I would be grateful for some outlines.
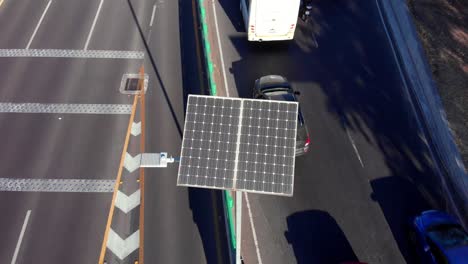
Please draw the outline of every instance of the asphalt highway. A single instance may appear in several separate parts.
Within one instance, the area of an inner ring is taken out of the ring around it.
[[[182,68],[181,53],[183,44],[179,37],[179,22],[194,39],[194,24],[191,16],[180,23],[178,2],[168,1],[87,0],[83,1],[58,0],[20,1],[0,0],[0,49],[15,49],[38,50],[49,49],[89,51],[96,50],[143,51],[145,59],[109,59],[89,57],[84,58],[18,57],[0,57],[0,103],[31,104],[95,104],[103,106],[114,104],[131,106],[134,97],[119,93],[122,74],[138,73],[142,65],[149,77],[146,111],[146,151],[151,152],[166,151],[175,156],[179,153],[184,115],[184,94],[200,89],[200,82],[195,75],[189,81],[197,81],[196,88],[183,83],[183,75],[191,71],[198,73],[200,69]],[[0,154],[0,178],[5,178],[10,185],[21,178],[43,183],[49,180],[115,180],[126,135],[130,114],[76,114],[41,112],[34,112],[22,113],[8,113],[4,109],[0,114],[0,134],[4,140]],[[82,190],[66,191],[57,187],[39,191],[27,191],[27,184],[19,186],[17,191],[0,191],[0,207],[3,213],[0,223],[0,233],[4,234],[0,246],[0,263],[98,263],[113,192],[86,192]],[[175,186],[177,166],[164,169],[147,171],[145,187],[145,226],[140,228],[144,237],[144,257],[139,263],[185,263],[224,262],[226,252],[223,221],[218,193],[210,191],[193,191]],[[126,254],[127,258],[119,259],[115,256],[105,255],[115,263],[132,263],[139,250]],[[196,61],[195,50],[186,46],[186,57]],[[184,8],[192,15],[191,4]],[[119,226],[120,230],[135,228]]]
[[[389,41],[386,36],[375,1],[317,1],[310,25],[299,21],[294,41],[281,43],[247,43],[238,1],[218,0],[215,4],[229,92],[233,96],[250,97],[255,79],[268,74],[284,74],[301,93],[299,100],[311,137],[310,153],[296,160],[294,196],[290,198],[249,194],[244,196],[242,253],[246,263],[336,263],[347,260],[358,260],[370,263],[401,263],[413,261],[403,227],[410,216],[441,201],[440,193],[432,184],[436,176],[423,134],[418,128]],[[66,0],[0,0],[0,49],[120,50],[145,52],[145,59],[18,57],[0,57],[0,103],[83,104],[132,104],[133,97],[119,93],[120,81],[124,73],[138,73],[142,65],[149,78],[146,106],[145,152],[167,152],[174,157],[179,155],[183,127],[185,98],[189,93],[206,93],[197,32],[194,1]],[[0,177],[12,182],[19,179],[44,180],[48,179],[115,180],[129,120],[129,114],[8,113],[2,110],[0,114],[0,134],[3,141],[0,153]],[[101,248],[113,192],[51,191],[0,191],[0,208],[3,213],[0,222],[0,263],[97,263]],[[169,164],[168,168],[148,169],[145,174],[143,243],[145,263],[227,263],[227,241],[219,191],[176,187],[177,164]],[[130,257],[117,261],[114,255],[115,263],[131,263]]]
[[[294,196],[290,198],[253,194],[248,194],[249,206],[244,201],[242,254],[246,263],[334,263],[350,260],[358,260],[369,263],[401,263],[414,261],[405,234],[405,225],[412,215],[429,208],[440,198],[437,186],[431,185],[436,176],[422,132],[418,128],[389,41],[386,36],[375,1],[315,1],[312,19],[308,25],[299,20],[294,41],[287,43],[247,43],[238,2],[219,0],[216,9],[228,84],[229,94],[250,98],[254,81],[263,75],[278,74],[287,77],[295,88],[301,92],[299,99],[311,138],[310,153],[296,159]]]

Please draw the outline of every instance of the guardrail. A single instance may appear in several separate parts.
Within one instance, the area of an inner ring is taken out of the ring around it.
[[[468,227],[468,176],[453,136],[449,129],[444,108],[435,83],[432,78],[431,71],[407,6],[405,0],[375,0],[383,17],[384,26],[390,31],[389,37],[395,50],[398,63],[401,67],[404,78],[410,98],[420,119],[423,130],[428,138],[430,149],[440,171],[439,179],[444,190],[445,195],[449,200],[447,210],[457,215]]]

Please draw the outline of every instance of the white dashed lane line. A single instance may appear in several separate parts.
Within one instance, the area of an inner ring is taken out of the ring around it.
[[[31,211],[32,210],[28,210],[21,230],[17,244],[15,249],[14,254],[12,258],[11,264],[16,264],[16,260],[18,256],[18,255],[21,245],[27,226],[30,217]]]
[[[34,38],[40,26],[41,25],[44,18],[52,2],[52,0],[49,0],[49,1],[42,14],[39,21],[38,22],[32,35],[31,36],[29,41],[26,47],[26,49],[29,49]]]
[[[251,210],[250,203],[247,193],[244,192],[245,200],[246,198],[246,203],[248,211],[249,218],[252,231],[253,238],[256,251],[257,258],[257,262],[258,264],[262,264],[262,260],[259,248],[256,232]]]
[[[87,50],[94,30],[96,24],[102,7],[104,0],[101,0],[99,5],[95,16],[89,33],[85,44],[84,50]]]
[[[346,132],[349,139],[352,145],[356,155],[362,167],[364,168],[364,166],[363,162],[356,145],[353,138],[352,137],[348,129],[345,127]]]

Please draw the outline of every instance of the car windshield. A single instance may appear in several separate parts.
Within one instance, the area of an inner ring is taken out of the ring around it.
[[[468,234],[463,230],[461,226],[455,225],[438,225],[433,227],[428,230],[428,235],[432,240],[440,245],[446,249],[456,247],[468,245]]]
[[[296,101],[292,93],[289,92],[283,88],[278,88],[278,90],[273,90],[265,92],[264,93],[265,97],[266,97],[271,100],[293,101]]]

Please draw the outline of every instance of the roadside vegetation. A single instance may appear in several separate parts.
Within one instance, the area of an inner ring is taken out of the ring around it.
[[[415,21],[416,27],[430,64],[434,79],[436,83],[443,102],[450,128],[455,137],[458,146],[464,161],[465,168],[468,168],[468,1],[464,0],[408,0],[408,5]]]

